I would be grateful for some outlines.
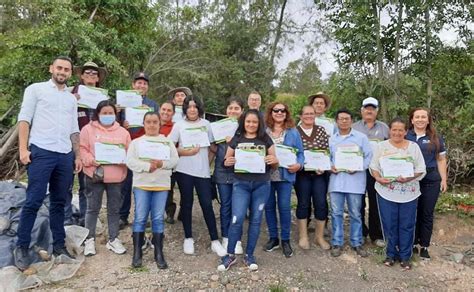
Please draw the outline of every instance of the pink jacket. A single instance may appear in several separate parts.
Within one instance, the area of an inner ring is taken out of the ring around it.
[[[96,167],[92,164],[95,160],[95,148],[94,146],[95,142],[123,144],[127,150],[131,140],[130,135],[128,131],[122,127],[116,122],[109,128],[105,128],[97,121],[93,121],[82,128],[80,135],[80,152],[83,165],[83,170],[86,175],[92,178]],[[127,168],[125,164],[121,165],[103,165],[104,171],[104,183],[120,183],[126,178]]]

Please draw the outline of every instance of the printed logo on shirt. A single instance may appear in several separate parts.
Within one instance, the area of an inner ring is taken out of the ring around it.
[[[423,140],[422,143],[424,144],[428,144],[432,142],[428,139],[427,140]]]
[[[238,149],[245,150],[265,150],[265,146],[263,145],[255,145],[254,143],[248,142],[250,143],[239,143],[237,146]]]

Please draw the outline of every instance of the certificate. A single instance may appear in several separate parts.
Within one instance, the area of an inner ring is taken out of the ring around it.
[[[382,172],[383,178],[396,178],[401,176],[405,178],[410,177],[414,177],[414,166],[412,157],[382,157],[380,160],[380,164]]]
[[[117,90],[116,93],[117,104],[121,107],[138,107],[142,106],[142,97],[140,93],[138,91],[134,90]]]
[[[338,149],[335,154],[335,168],[340,171],[342,170],[349,171],[362,171],[363,169],[363,156],[361,152],[359,151],[348,151],[340,150]]]
[[[170,160],[171,151],[170,147],[169,142],[163,141],[140,140],[138,147],[138,155],[139,159],[144,160]]]
[[[264,162],[265,154],[265,149],[241,149],[237,148],[235,151],[235,159],[236,161],[234,167],[234,173],[265,173],[266,169],[265,160]]]
[[[276,156],[279,162],[279,166],[284,168],[288,168],[289,166],[297,163],[296,152],[297,154],[297,149],[284,145],[280,144],[276,144],[275,147],[276,152]]]
[[[304,167],[305,170],[310,171],[321,170],[319,171],[329,170],[331,169],[331,165],[329,152],[326,150],[305,150],[304,153],[305,160]]]
[[[227,118],[211,123],[211,129],[216,143],[226,142],[226,137],[233,137],[238,127],[238,123],[236,119],[231,118]]]
[[[147,107],[136,107],[134,108],[130,107],[126,107],[125,110],[125,118],[127,122],[128,120],[129,126],[130,128],[143,127],[143,123],[144,115],[148,112],[153,110]]]
[[[208,130],[206,126],[190,128],[185,128],[181,130],[180,131],[181,145],[180,146],[184,148],[189,148],[198,146],[201,147],[206,147],[210,146],[210,143],[208,134]]]
[[[320,126],[324,127],[325,130],[328,136],[332,136],[332,135],[334,132],[334,122],[332,119],[324,117],[318,117],[316,118],[315,119],[315,124]]]
[[[95,148],[95,159],[97,163],[104,164],[121,164],[125,163],[126,155],[125,145],[121,144],[107,143],[95,142],[94,146]]]
[[[78,101],[78,106],[83,108],[87,108],[96,109],[100,101],[107,100],[110,98],[107,95],[107,90],[95,87],[90,87],[82,85],[79,85],[78,92],[80,98]]]

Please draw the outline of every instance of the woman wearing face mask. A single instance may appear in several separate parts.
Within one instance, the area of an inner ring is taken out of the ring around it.
[[[420,182],[420,187],[421,195],[418,201],[417,219],[416,224],[414,245],[413,249],[414,253],[418,253],[418,249],[417,245],[419,244],[421,248],[419,252],[420,257],[425,260],[429,260],[430,256],[428,252],[433,228],[434,210],[440,191],[445,192],[447,189],[447,164],[446,151],[443,138],[437,132],[434,126],[432,117],[428,109],[422,108],[415,108],[410,112],[409,121],[409,130],[407,134],[406,139],[417,143],[421,150],[426,164],[426,175]]]
[[[122,204],[121,186],[121,182],[125,179],[127,170],[125,164],[115,164],[101,165],[95,159],[95,142],[121,144],[127,149],[131,139],[128,131],[121,127],[116,120],[117,111],[114,103],[108,100],[99,102],[91,122],[83,128],[80,134],[80,145],[81,157],[83,161],[83,170],[85,174],[85,182],[87,202],[87,208],[85,222],[85,227],[89,230],[89,234],[85,243],[84,255],[89,256],[96,254],[95,245],[95,233],[97,220],[102,203],[102,197],[104,190],[107,192],[107,213],[109,237],[106,247],[110,250],[118,254],[124,254],[126,250],[118,237],[119,233],[119,211]],[[103,171],[103,179],[97,179],[98,170],[99,166]],[[95,174],[96,179],[93,180]]]
[[[228,241],[228,233],[231,220],[232,202],[232,191],[234,179],[234,174],[233,169],[224,166],[224,160],[229,143],[232,137],[226,137],[226,142],[217,144],[217,149],[215,159],[215,167],[213,177],[213,179],[217,186],[219,193],[221,205],[220,206],[220,219],[221,225],[222,245],[227,251]],[[243,102],[240,98],[232,97],[227,101],[226,113],[228,117],[239,119],[243,111]],[[235,254],[242,254],[243,250],[240,239],[235,246]]]

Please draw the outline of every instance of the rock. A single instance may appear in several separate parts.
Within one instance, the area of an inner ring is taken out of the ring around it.
[[[36,268],[30,266],[30,267],[23,271],[23,273],[24,275],[29,276],[37,273],[37,272]]]
[[[210,284],[210,288],[213,289],[215,289],[219,287],[219,283],[217,282],[211,282]]]
[[[350,263],[355,264],[358,262],[356,257],[352,255],[345,253],[340,256],[341,259]]]
[[[230,282],[228,278],[224,276],[224,277],[221,278],[220,283],[223,285],[225,285],[229,283]]]
[[[471,257],[470,260],[470,262],[474,262],[474,257]]]
[[[231,290],[233,290],[235,288],[234,285],[229,283],[229,284],[226,285],[226,289]]]
[[[219,276],[214,274],[215,275],[213,275],[210,277],[211,281],[215,281],[214,282],[219,280]]]
[[[443,235],[444,237],[445,233],[444,229],[441,229],[438,231],[438,235],[442,237]]]
[[[254,273],[252,273],[251,276],[251,280],[254,281],[258,281],[260,278],[258,274]]]
[[[40,258],[44,261],[48,261],[50,260],[50,256],[46,250],[39,250],[38,253]]]
[[[457,263],[461,263],[463,261],[464,255],[461,253],[455,253],[451,255],[452,260]]]

